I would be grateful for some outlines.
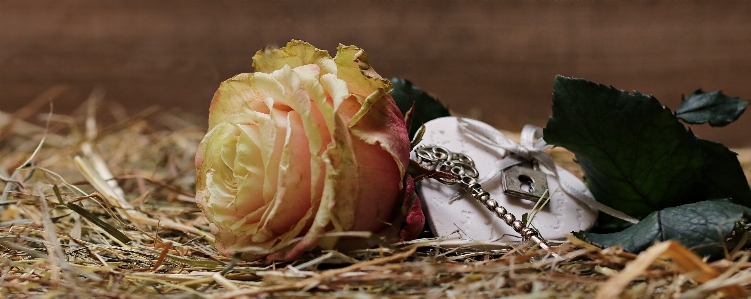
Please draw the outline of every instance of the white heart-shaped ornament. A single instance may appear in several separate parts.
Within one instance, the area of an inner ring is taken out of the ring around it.
[[[519,234],[485,207],[482,203],[463,191],[456,185],[445,185],[433,179],[421,180],[418,193],[424,204],[426,218],[434,236],[473,241],[520,241]],[[456,117],[443,117],[425,123],[425,133],[419,145],[432,145],[444,147],[452,152],[465,154],[474,160],[475,166],[479,174],[478,182],[482,182],[482,187],[494,199],[518,219],[525,213],[530,213],[535,205],[534,201],[508,196],[503,192],[502,172],[483,182],[492,172],[498,172],[495,168],[498,161],[504,158],[505,150],[498,148],[491,148],[460,132],[459,125]],[[575,176],[563,168],[556,166],[559,178],[547,173],[548,188],[552,194],[552,198],[537,214],[531,223],[540,233],[542,237],[551,240],[564,238],[566,234],[591,228],[597,217],[597,210],[577,200],[559,189],[559,179],[566,182],[569,186],[579,190],[586,190],[586,186]],[[491,126],[479,121],[465,118],[463,120],[486,131],[492,131],[503,134]]]

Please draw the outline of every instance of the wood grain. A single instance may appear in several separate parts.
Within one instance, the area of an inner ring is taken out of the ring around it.
[[[338,43],[358,45],[368,51],[372,65],[383,75],[404,77],[441,98],[454,110],[515,132],[527,123],[544,126],[550,111],[553,78],[557,74],[584,78],[623,89],[653,94],[668,107],[676,109],[682,96],[700,88],[711,90],[721,89],[727,94],[751,99],[751,2],[499,2],[295,1],[270,2],[264,1],[16,1],[0,0],[0,110],[13,112],[55,84],[67,84],[72,87],[56,100],[57,111],[72,111],[97,84],[107,87],[107,99],[120,102],[134,112],[156,103],[165,108],[178,108],[205,116],[211,98],[219,83],[235,74],[252,71],[251,56],[266,44],[282,45],[292,38],[302,39],[333,52]],[[737,146],[751,146],[751,116],[743,115],[738,122],[719,130],[700,125],[692,129],[701,137]]]

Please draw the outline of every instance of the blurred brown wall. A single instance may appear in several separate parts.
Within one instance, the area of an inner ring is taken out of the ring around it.
[[[457,112],[472,115],[504,129],[518,130],[526,123],[544,126],[550,113],[552,84],[555,74],[579,77],[624,89],[649,93],[674,110],[682,97],[700,87],[706,90],[722,89],[725,93],[751,100],[751,2],[713,2],[503,2],[289,1],[280,2],[256,1],[0,1],[0,111],[14,111],[54,84],[63,83],[73,86],[56,100],[56,112],[66,112],[80,104],[96,84],[106,87],[108,100],[121,102],[134,112],[155,103],[165,108],[177,107],[205,116],[210,99],[219,82],[241,72],[251,72],[251,56],[267,44],[281,45],[296,37],[333,52],[338,43],[358,45],[368,51],[371,63],[381,75],[405,77],[437,96]],[[751,116],[745,115],[737,122],[723,129],[693,128],[700,136],[736,146],[751,146]]]

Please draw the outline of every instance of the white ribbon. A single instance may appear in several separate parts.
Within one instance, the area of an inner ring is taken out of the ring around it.
[[[457,118],[458,127],[460,132],[481,144],[494,150],[502,149],[507,156],[499,161],[490,175],[479,182],[482,183],[497,175],[507,168],[528,161],[536,161],[542,171],[553,175],[558,181],[562,191],[577,200],[609,215],[636,224],[638,220],[619,211],[609,207],[595,200],[590,191],[586,189],[582,190],[576,188],[560,178],[554,160],[543,151],[551,147],[543,139],[543,128],[531,125],[525,125],[521,133],[520,143],[518,144],[499,131],[477,126],[461,118]],[[516,155],[507,155],[511,153]]]

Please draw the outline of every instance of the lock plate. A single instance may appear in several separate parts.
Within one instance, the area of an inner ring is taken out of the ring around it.
[[[534,201],[538,201],[543,195],[548,188],[547,183],[547,175],[541,171],[529,167],[525,167],[521,165],[516,165],[508,168],[503,171],[502,186],[505,194],[511,196]]]

